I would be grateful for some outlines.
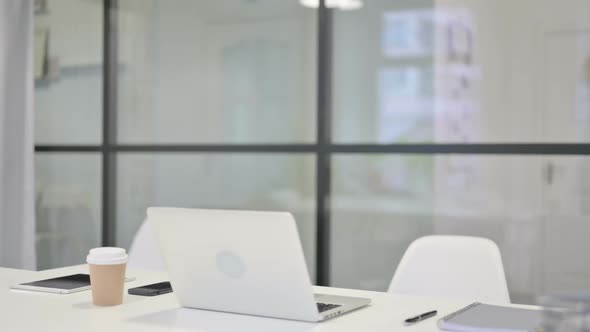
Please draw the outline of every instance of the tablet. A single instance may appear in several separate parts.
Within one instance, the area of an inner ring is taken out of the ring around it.
[[[36,281],[10,286],[12,289],[45,292],[63,294],[68,294],[82,291],[90,289],[90,276],[87,274],[74,274],[71,275]],[[126,282],[132,281],[136,278],[125,277]]]

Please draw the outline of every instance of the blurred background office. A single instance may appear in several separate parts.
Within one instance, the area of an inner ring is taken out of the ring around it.
[[[104,244],[128,248],[150,205],[164,205],[188,207],[286,210],[295,214],[310,271],[315,282],[340,287],[385,290],[406,247],[413,239],[426,234],[459,234],[489,237],[501,247],[512,301],[530,303],[549,291],[590,289],[590,266],[586,257],[590,245],[590,0],[326,0],[324,8],[315,0],[48,0],[35,2],[35,82],[36,262],[38,270],[82,263],[88,249]]]

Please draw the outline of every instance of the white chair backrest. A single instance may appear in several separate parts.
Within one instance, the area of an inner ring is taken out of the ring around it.
[[[510,303],[509,294],[500,252],[496,244],[488,239],[476,237],[435,235],[420,238],[411,243],[399,264],[389,287],[389,292],[395,293],[432,296],[440,296],[484,302],[497,303]]]
[[[163,271],[166,269],[162,258],[160,252],[156,237],[155,230],[148,220],[145,220],[140,227],[135,236],[129,251],[129,260],[128,265],[130,268],[134,268]]]

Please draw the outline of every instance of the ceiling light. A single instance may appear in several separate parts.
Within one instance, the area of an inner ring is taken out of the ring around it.
[[[353,10],[361,8],[363,5],[362,0],[325,0],[325,4],[327,8],[334,8],[344,10]],[[320,1],[318,0],[300,0],[300,4],[306,7],[313,8],[318,8]]]

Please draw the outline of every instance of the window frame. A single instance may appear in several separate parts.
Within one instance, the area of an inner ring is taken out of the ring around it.
[[[330,242],[332,221],[330,217],[331,171],[331,156],[343,153],[366,154],[382,153],[395,154],[463,154],[478,155],[482,154],[505,155],[590,155],[590,144],[582,143],[541,143],[537,144],[520,143],[440,144],[336,144],[332,142],[332,73],[333,9],[326,8],[324,0],[320,0],[317,16],[317,83],[316,118],[317,122],[316,141],[312,144],[118,144],[116,135],[117,131],[118,55],[118,10],[119,0],[103,0],[103,40],[102,143],[98,145],[52,145],[35,144],[35,153],[100,153],[102,160],[102,246],[115,246],[116,214],[117,154],[121,152],[173,153],[177,152],[200,153],[314,153],[316,160],[316,240],[316,285],[330,286]]]

